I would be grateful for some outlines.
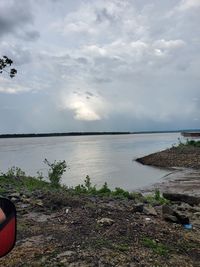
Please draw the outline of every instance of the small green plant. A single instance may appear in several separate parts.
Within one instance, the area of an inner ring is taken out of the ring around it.
[[[51,163],[46,159],[45,158],[44,163],[47,164],[50,168],[48,172],[48,177],[50,181],[52,186],[57,187],[61,186],[60,185],[61,179],[64,172],[66,171],[67,165],[65,160],[63,161],[55,161],[52,163]]]
[[[156,201],[160,201],[161,199],[161,195],[159,189],[155,189],[155,191],[154,196]]]
[[[79,193],[82,194],[92,194],[96,195],[97,192],[96,185],[92,186],[91,179],[89,176],[90,175],[87,175],[84,181],[84,184],[80,184],[74,188],[75,192],[79,194]]]
[[[108,186],[107,182],[105,182],[102,187],[98,190],[98,194],[106,196],[109,196],[111,193],[111,191]]]
[[[155,190],[154,194],[150,195],[147,195],[145,198],[147,202],[153,205],[158,205],[169,204],[169,200],[165,199],[161,194],[159,190],[160,189],[155,189]]]
[[[37,171],[37,177],[36,178],[41,181],[44,179],[43,174],[41,171]]]
[[[3,175],[8,178],[18,178],[25,177],[25,175],[26,175],[24,171],[21,170],[21,168],[13,166],[14,167],[12,167],[9,169],[8,170],[6,173],[2,174]]]
[[[112,191],[112,196],[115,196],[125,198],[131,198],[130,195],[130,193],[129,192],[122,189],[123,188],[116,187],[114,191]]]
[[[183,148],[187,146],[200,147],[200,140],[194,141],[196,140],[190,140],[188,139],[184,142],[180,140],[182,139],[178,138],[178,146],[176,147],[181,148]]]
[[[169,249],[164,245],[155,241],[156,240],[153,240],[147,237],[144,237],[142,240],[143,245],[151,249],[156,253],[160,255],[166,255],[169,251]]]

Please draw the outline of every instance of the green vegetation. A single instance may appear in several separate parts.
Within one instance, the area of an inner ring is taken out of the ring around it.
[[[35,177],[26,176],[24,171],[17,167],[13,167],[9,169],[6,173],[2,173],[0,177],[0,195],[7,191],[4,189],[9,186],[13,186],[17,191],[21,191],[23,189],[30,191],[38,190],[49,191],[55,191],[60,190],[69,194],[76,195],[96,196],[117,198],[122,199],[129,199],[134,200],[138,202],[143,202],[145,201],[152,205],[158,205],[162,204],[169,203],[169,201],[162,197],[159,190],[157,188],[154,194],[145,196],[145,198],[141,193],[135,192],[129,192],[121,188],[117,187],[113,190],[109,188],[107,183],[105,182],[102,187],[98,188],[96,185],[92,185],[90,177],[87,175],[85,179],[83,184],[80,184],[74,187],[69,187],[61,184],[61,179],[64,172],[66,171],[67,165],[65,161],[55,161],[51,163],[45,158],[44,163],[48,165],[50,168],[48,172],[48,176],[49,182],[45,180],[42,172],[37,172],[37,176]]]
[[[187,146],[200,147],[200,140],[196,140],[195,142],[195,140],[191,140],[187,139],[186,142],[182,142],[180,138],[178,138],[179,143],[178,144],[178,148],[182,148]]]
[[[199,147],[200,147],[200,140],[197,141],[193,140],[188,140],[187,138],[186,145],[190,146]]]
[[[106,182],[103,185],[100,189],[97,189],[96,185],[92,185],[90,177],[87,174],[85,181],[84,179],[84,184],[81,184],[75,187],[70,189],[76,194],[94,195],[98,196],[111,197],[117,198],[136,199],[140,199],[141,201],[143,200],[143,196],[139,193],[135,192],[131,193],[121,188],[117,187],[113,190],[111,190]]]
[[[63,161],[55,161],[52,163],[51,163],[46,159],[45,158],[44,163],[47,164],[50,168],[48,172],[48,177],[52,185],[52,186],[57,187],[61,186],[60,185],[61,179],[64,172],[66,171],[67,165],[65,160]],[[40,178],[41,180],[41,175]]]
[[[25,172],[21,170],[21,168],[13,166],[14,167],[10,167],[12,168],[8,169],[7,173],[4,174],[2,174],[8,178],[14,178],[12,177],[19,178],[24,177],[26,176]]]
[[[43,181],[35,177],[26,176],[25,172],[20,169],[21,168],[16,167],[12,167],[5,173],[1,173],[0,180],[0,193],[2,194],[7,191],[6,190],[7,187],[14,187],[16,191],[20,192],[23,188],[24,189],[28,191],[32,191],[40,189],[45,190],[49,189],[53,190],[53,188],[51,184],[46,181]]]
[[[171,202],[163,197],[162,196],[159,190],[160,189],[155,189],[155,190],[154,194],[149,195],[145,196],[145,200],[152,205],[159,205],[168,204]]]
[[[147,237],[143,237],[142,242],[142,244],[148,248],[152,249],[153,251],[154,252],[160,255],[166,255],[169,251],[169,250],[166,246],[166,245],[160,243],[155,241],[156,240],[151,239]]]

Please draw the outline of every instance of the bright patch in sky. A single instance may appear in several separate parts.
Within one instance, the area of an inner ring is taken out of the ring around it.
[[[2,56],[6,55],[12,59],[18,72],[17,76],[11,80],[4,72],[0,78],[0,132],[87,131],[112,131],[161,130],[195,128],[199,128],[200,108],[200,70],[200,0],[170,0],[166,1],[154,0],[145,1],[141,0],[77,0],[71,1],[61,0],[57,1],[51,0],[38,1],[30,0],[0,0],[0,51]]]

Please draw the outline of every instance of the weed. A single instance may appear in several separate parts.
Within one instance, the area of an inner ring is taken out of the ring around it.
[[[113,244],[113,248],[118,250],[124,252],[129,250],[129,246],[126,244]]]
[[[104,185],[96,192],[100,195],[106,196],[110,196],[111,192],[111,190],[109,188],[107,183],[105,181]]]
[[[160,189],[155,189],[155,190],[154,194],[145,196],[145,200],[149,203],[153,205],[158,205],[169,204],[170,202],[170,201],[161,196],[161,194],[159,190]]]
[[[52,186],[57,187],[61,186],[60,185],[61,179],[64,172],[66,171],[67,165],[65,160],[63,161],[55,161],[52,163],[51,163],[46,159],[45,158],[44,163],[47,164],[50,168],[48,172],[48,177],[52,185]]]
[[[160,255],[166,255],[169,251],[169,249],[164,245],[155,241],[156,240],[153,240],[147,237],[144,237],[142,240],[143,245],[151,249],[156,253]]]
[[[24,175],[26,175],[24,171],[21,170],[21,168],[13,166],[14,167],[12,167],[9,169],[8,170],[5,174],[2,174],[8,178],[21,178],[26,176]]]

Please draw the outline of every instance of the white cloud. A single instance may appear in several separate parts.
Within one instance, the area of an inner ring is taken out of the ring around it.
[[[90,125],[114,128],[128,121],[133,130],[143,123],[147,129],[154,121],[158,127],[166,124],[176,128],[180,120],[187,125],[200,114],[197,102],[191,99],[199,99],[200,38],[198,6],[200,1],[151,1],[130,0],[60,1],[45,1],[38,5],[39,1],[30,1],[34,16],[22,32],[12,24],[11,32],[4,39],[0,39],[0,49],[2,53],[9,54],[17,64],[18,74],[16,79],[1,81],[0,91],[5,99],[7,94],[12,94],[11,98],[19,93],[31,91],[35,92],[33,99],[34,110],[38,110],[38,101],[42,108],[47,110],[43,117],[46,117],[46,122],[64,127],[77,130],[80,125],[86,125],[88,121],[93,121]],[[29,42],[24,38],[19,39],[19,35],[30,29],[33,34],[29,33]],[[35,37],[33,30],[40,32],[40,37],[37,42],[30,41]],[[48,109],[51,114],[55,112],[53,123],[48,116]],[[85,95],[86,90],[90,92],[95,96]],[[20,22],[22,17],[18,13]],[[2,36],[5,36],[5,28]],[[21,13],[20,8],[16,9]],[[77,94],[72,93],[77,90]]]
[[[200,7],[200,1],[198,0],[182,0],[179,7],[179,10],[188,10],[188,9]]]
[[[100,120],[106,117],[106,112],[105,107],[106,109],[106,104],[100,96],[96,96],[92,94],[92,96],[89,96],[87,92],[86,94],[80,92],[78,93],[74,93],[69,96],[66,96],[65,92],[63,92],[62,97],[62,103],[60,107],[62,109],[67,109],[72,110],[74,114],[74,118],[77,120],[90,121],[95,121]]]

